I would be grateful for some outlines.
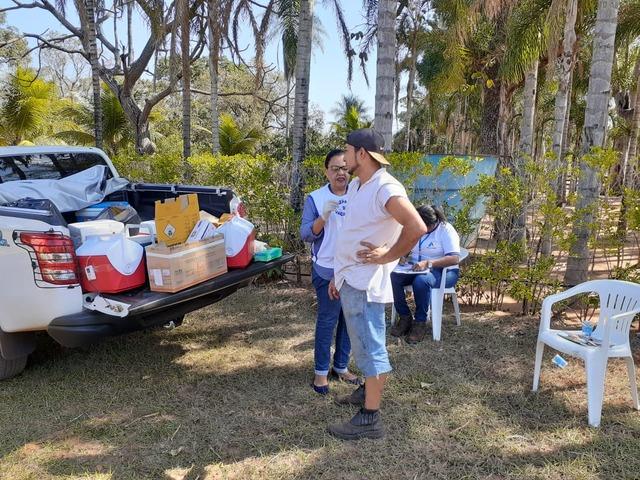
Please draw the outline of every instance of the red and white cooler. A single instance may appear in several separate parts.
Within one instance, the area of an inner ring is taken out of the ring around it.
[[[89,236],[76,251],[79,264],[80,282],[84,292],[117,293],[133,289],[143,286],[146,280],[146,271],[144,259],[144,248],[139,244],[127,238],[123,235],[110,235],[106,236]]]
[[[227,260],[227,265],[229,269],[236,268],[245,268],[250,264],[253,258],[255,250],[255,230],[252,223],[238,216],[234,216],[233,218],[225,223],[217,229],[217,233],[222,233],[224,237]]]

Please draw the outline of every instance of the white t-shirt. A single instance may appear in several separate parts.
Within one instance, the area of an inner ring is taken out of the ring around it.
[[[417,244],[413,248],[410,254],[410,258],[414,262],[440,258],[448,254],[460,254],[460,241],[459,236],[455,229],[450,223],[441,223],[431,232],[427,233],[422,236]],[[449,268],[458,268],[457,265]]]
[[[390,279],[390,274],[397,264],[397,260],[383,265],[364,263],[356,256],[357,251],[365,249],[359,242],[365,241],[377,246],[393,246],[399,237],[402,227],[386,209],[386,204],[391,197],[407,197],[406,191],[400,182],[388,173],[385,168],[381,168],[365,183],[361,185],[358,178],[353,179],[348,188],[346,213],[342,227],[338,232],[334,260],[335,285],[339,291],[345,281],[355,289],[366,291],[368,302],[390,303],[394,300]]]

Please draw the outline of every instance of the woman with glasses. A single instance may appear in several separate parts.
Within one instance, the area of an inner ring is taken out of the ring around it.
[[[423,235],[409,254],[409,258],[404,260],[404,272],[395,271],[391,273],[391,278],[394,300],[394,306],[398,314],[398,321],[390,328],[390,334],[397,337],[406,336],[407,343],[417,343],[423,340],[427,331],[426,322],[432,288],[439,288],[444,267],[457,266],[447,271],[445,283],[447,289],[455,285],[459,276],[458,262],[459,264],[460,244],[459,235],[451,224],[447,222],[443,212],[439,209],[430,205],[423,205],[416,208],[427,228],[427,233]],[[414,321],[406,299],[404,286],[412,285],[416,308]]]
[[[336,233],[341,228],[345,213],[349,176],[344,157],[344,151],[335,149],[328,153],[325,159],[325,174],[328,180],[326,185],[312,192],[306,199],[303,211],[300,233],[303,240],[311,244],[312,262],[312,281],[316,290],[318,307],[316,324],[314,357],[315,365],[315,377],[311,385],[315,392],[325,396],[329,391],[328,380],[329,376],[335,376],[344,381],[355,384],[359,383],[359,378],[348,370],[348,365],[351,347],[343,315],[340,301],[329,299],[328,286],[333,277],[333,261]],[[335,349],[332,368],[330,368],[331,346],[335,330]]]

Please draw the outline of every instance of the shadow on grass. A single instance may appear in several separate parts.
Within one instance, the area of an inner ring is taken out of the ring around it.
[[[577,361],[564,370],[552,370],[545,356],[541,393],[530,393],[537,319],[464,314],[462,327],[456,328],[446,316],[441,343],[428,340],[413,347],[389,338],[389,350],[395,370],[382,403],[388,437],[380,441],[340,442],[325,434],[326,423],[349,419],[355,409],[335,406],[330,398],[314,395],[308,385],[312,375],[313,333],[312,291],[282,287],[249,289],[190,316],[184,326],[171,331],[152,331],[111,339],[86,351],[66,350],[46,342],[24,375],[3,384],[0,394],[0,477],[19,478],[81,477],[103,474],[109,479],[150,478],[452,478],[559,477],[578,478],[590,471],[607,478],[623,478],[631,470],[619,469],[620,455],[632,466],[637,466],[639,443],[631,444],[640,426],[623,403],[622,386],[615,383],[615,403],[605,402],[602,430],[586,428],[586,392],[581,385],[582,366]],[[334,393],[346,393],[353,387],[332,383]],[[594,468],[592,459],[610,456]],[[619,379],[621,370],[617,368],[611,378]]]

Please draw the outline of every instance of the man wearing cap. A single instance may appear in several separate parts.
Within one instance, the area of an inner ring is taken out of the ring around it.
[[[365,383],[350,395],[336,398],[336,403],[357,405],[362,407],[350,421],[329,426],[328,431],[335,436],[347,440],[363,438],[381,438],[384,433],[379,407],[386,377],[391,370],[385,340],[385,304],[393,302],[390,274],[400,257],[410,250],[428,229],[409,200],[402,184],[387,172],[385,167],[390,163],[384,158],[384,138],[372,128],[352,131],[347,137],[345,159],[350,174],[355,177],[348,187],[346,212],[342,227],[338,232],[334,257],[334,277],[329,286],[329,295],[333,298],[340,298],[356,364],[366,378]]]

